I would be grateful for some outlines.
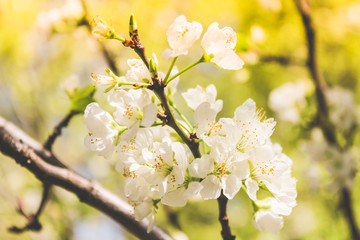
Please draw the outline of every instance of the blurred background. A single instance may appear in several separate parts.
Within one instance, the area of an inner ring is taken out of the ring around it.
[[[284,152],[294,160],[293,174],[298,181],[298,205],[289,217],[285,217],[284,227],[279,235],[258,232],[252,224],[252,206],[246,195],[240,192],[228,205],[231,229],[238,239],[349,239],[350,235],[344,216],[339,210],[339,187],[332,177],[335,173],[328,169],[325,162],[313,157],[322,153],[314,149],[310,150],[308,139],[321,139],[317,130],[309,130],[309,124],[316,111],[314,87],[306,66],[307,48],[301,19],[293,1],[279,0],[228,1],[210,0],[175,1],[153,0],[34,0],[0,0],[0,115],[13,122],[38,141],[44,142],[54,126],[68,113],[70,103],[64,89],[73,86],[85,86],[91,84],[90,73],[105,74],[104,69],[109,63],[104,56],[104,51],[109,53],[121,75],[127,71],[126,59],[137,57],[134,52],[115,41],[106,40],[99,42],[91,34],[83,19],[85,14],[88,19],[98,15],[107,21],[111,19],[118,35],[127,36],[129,15],[134,12],[140,35],[149,57],[154,52],[158,56],[160,70],[166,72],[171,63],[162,59],[161,52],[168,47],[166,33],[168,27],[178,15],[184,14],[189,21],[199,21],[205,30],[212,22],[219,21],[220,27],[231,26],[238,34],[237,51],[246,64],[240,71],[225,71],[210,64],[202,64],[181,76],[178,92],[182,92],[190,87],[216,85],[219,99],[223,99],[224,107],[219,117],[232,117],[235,108],[249,98],[254,99],[258,107],[264,107],[267,117],[274,117],[278,123],[271,141],[281,143]],[[16,213],[17,199],[22,199],[26,212],[35,212],[41,197],[41,183],[12,160],[0,154],[0,239],[135,239],[119,226],[97,211],[79,202],[75,196],[59,188],[55,188],[42,216],[43,229],[40,233],[28,232],[15,236],[7,232],[8,226],[25,224],[25,219]],[[331,98],[335,105],[339,103],[351,113],[354,122],[358,123],[360,90],[358,82],[360,75],[360,2],[353,0],[312,0],[311,4],[317,32],[319,66],[329,86],[347,90],[352,97],[351,101],[345,101],[341,94]],[[87,132],[83,118],[77,115],[54,145],[54,152],[64,163],[83,175],[96,180],[122,197],[124,177],[115,171],[116,157],[109,162],[84,147],[83,140]],[[205,239],[220,239],[220,225],[218,221],[217,201],[203,202],[191,201],[183,208],[167,209],[161,207],[157,216],[157,224],[181,239]],[[268,104],[272,91],[286,84],[300,82],[305,86],[303,95],[304,101],[296,104],[296,112],[287,118],[278,114],[278,103]],[[360,223],[360,184],[358,175],[352,175],[348,185],[352,192],[352,201],[355,217]],[[177,65],[180,70],[198,59],[203,53],[198,40],[187,56],[178,58]],[[352,157],[351,170],[356,171],[360,156],[359,137],[355,132],[354,143],[349,149]],[[191,118],[191,113],[178,93],[177,104]],[[169,221],[169,211],[177,216],[182,232]]]

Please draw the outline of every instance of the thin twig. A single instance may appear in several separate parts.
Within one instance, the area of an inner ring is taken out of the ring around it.
[[[49,199],[51,188],[52,190],[52,185],[44,181],[43,184],[43,192],[41,200],[38,209],[35,214],[27,214],[23,211],[22,206],[19,205],[19,211],[28,221],[26,225],[22,227],[13,226],[9,228],[9,231],[15,233],[21,233],[28,230],[33,231],[40,231],[42,228],[39,218],[45,206]],[[55,141],[61,134],[63,128],[67,127],[72,117],[80,112],[70,111],[54,128],[52,134],[50,134],[48,138],[43,145],[45,149],[51,152],[53,145]]]
[[[58,136],[60,136],[63,128],[67,127],[69,123],[73,116],[80,113],[81,112],[71,111],[54,127],[54,128],[52,133],[49,136],[47,140],[46,140],[44,144],[44,148],[50,151],[52,150],[52,147],[54,143]]]
[[[106,189],[94,181],[89,180],[66,168],[53,165],[48,162],[60,162],[53,154],[42,147],[39,148],[40,144],[30,137],[17,127],[0,117],[0,151],[4,154],[14,159],[19,164],[35,175],[40,181],[55,185],[74,193],[84,203],[95,208],[114,219],[114,220],[136,236],[141,239],[156,240],[171,240],[171,237],[158,227],[155,227],[148,235],[146,232],[149,222],[145,220],[139,222],[135,220],[131,213],[132,209],[128,204]]]
[[[307,0],[294,0],[298,10],[302,18],[302,22],[305,29],[308,49],[308,58],[307,65],[316,87],[316,97],[318,105],[318,109],[317,120],[328,143],[341,151],[343,148],[337,141],[335,129],[330,122],[329,118],[328,107],[325,94],[327,86],[322,74],[318,67],[316,51],[316,33],[311,14],[311,9]],[[350,191],[344,186],[341,191],[340,205],[351,231],[352,239],[359,240],[360,236],[353,211]]]

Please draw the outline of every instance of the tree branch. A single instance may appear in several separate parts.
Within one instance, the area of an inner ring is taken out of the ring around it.
[[[235,240],[235,236],[231,234],[231,230],[229,224],[229,219],[227,213],[227,204],[228,200],[226,196],[225,196],[222,191],[221,194],[219,198],[217,199],[219,210],[219,220],[222,228],[221,233],[223,240]]]
[[[319,69],[317,61],[316,44],[316,34],[311,14],[311,10],[309,4],[306,0],[294,0],[296,4],[298,10],[302,18],[303,25],[306,33],[306,37],[308,49],[307,65],[312,77],[316,87],[315,92],[318,105],[318,119],[321,124],[322,131],[327,139],[331,144],[336,144],[336,136],[333,125],[329,121],[328,110],[328,106],[325,93],[326,91],[327,85]]]
[[[44,144],[44,148],[50,151],[52,150],[52,147],[57,137],[61,135],[62,129],[68,126],[69,123],[73,116],[80,113],[81,112],[71,111],[54,127],[53,131]]]
[[[74,172],[66,168],[52,153],[45,149],[37,142],[11,123],[0,117],[0,151],[4,154],[14,159],[19,164],[34,174],[40,181],[55,185],[65,189],[75,194],[83,202],[97,209],[110,217],[123,226],[140,239],[159,240],[168,240],[173,239],[161,229],[156,226],[148,235],[146,232],[149,221],[145,220],[139,222],[135,220],[131,213],[132,209],[128,204],[103,187],[98,183],[85,178]]]
[[[336,137],[335,127],[331,123],[329,119],[328,106],[325,95],[327,86],[325,81],[318,67],[316,51],[316,33],[312,19],[310,6],[307,0],[294,0],[298,10],[302,18],[302,22],[306,33],[307,44],[308,48],[308,58],[307,65],[316,87],[316,95],[318,106],[318,114],[317,119],[324,135],[329,144],[338,149],[343,150]],[[356,222],[353,211],[350,191],[344,185],[341,190],[341,194],[340,205],[350,229],[352,237],[355,240],[360,239],[359,231]]]

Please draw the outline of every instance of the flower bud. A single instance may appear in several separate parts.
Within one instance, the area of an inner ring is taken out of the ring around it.
[[[130,18],[129,29],[129,33],[131,37],[136,29],[137,31],[137,25],[135,19],[134,14],[131,14]]]

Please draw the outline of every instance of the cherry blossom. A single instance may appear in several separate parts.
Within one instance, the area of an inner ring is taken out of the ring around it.
[[[200,36],[202,32],[202,27],[200,23],[196,22],[187,22],[185,15],[180,15],[173,22],[168,29],[167,34],[168,41],[171,49],[167,49],[163,52],[163,56],[165,59],[172,58],[176,57],[180,55],[188,55],[188,50]]]
[[[236,34],[231,27],[227,27],[220,29],[219,24],[215,22],[210,25],[207,30],[202,39],[201,44],[206,53],[210,57],[210,61],[212,62],[221,68],[231,70],[237,70],[242,68],[244,64],[243,60],[233,51],[236,45],[237,39]]]

